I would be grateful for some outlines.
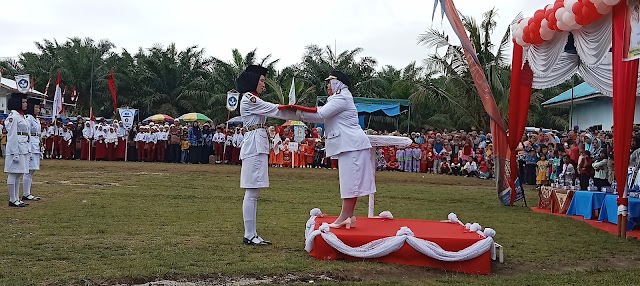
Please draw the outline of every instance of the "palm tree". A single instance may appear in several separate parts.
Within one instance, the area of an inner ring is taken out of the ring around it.
[[[448,86],[455,87],[455,91],[448,92],[452,97],[446,97],[447,101],[462,108],[453,109],[461,112],[457,116],[471,116],[478,119],[470,118],[471,122],[476,121],[478,127],[482,129],[488,129],[489,120],[485,112],[470,75],[468,65],[464,59],[463,51],[461,46],[450,43],[449,37],[442,32],[430,28],[426,33],[420,36],[418,42],[430,48],[440,49],[447,48],[443,55],[436,53],[426,59],[425,64],[428,69],[446,77]],[[508,51],[510,40],[510,30],[505,31],[501,40],[497,46],[491,42],[491,37],[497,26],[497,12],[495,8],[484,13],[480,24],[473,18],[466,16],[462,16],[463,24],[469,34],[469,38],[475,50],[481,65],[486,75],[494,97],[500,110],[504,111],[503,118],[508,108],[508,94],[507,90],[508,78]],[[516,19],[521,17],[517,15]],[[465,115],[466,111],[470,113]]]

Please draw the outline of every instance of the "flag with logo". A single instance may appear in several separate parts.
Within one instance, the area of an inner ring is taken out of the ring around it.
[[[60,71],[58,71],[56,81],[56,85],[53,103],[52,112],[53,119],[54,119],[64,111],[63,100],[61,85],[61,78]]]
[[[24,94],[28,93],[31,86],[30,80],[30,76],[28,74],[26,75],[19,75],[15,76],[16,86],[18,91]]]
[[[296,104],[296,97],[295,90],[296,92],[295,85],[295,80],[296,79],[292,78],[291,87],[290,86],[289,97],[289,104]]]
[[[240,94],[235,90],[230,90],[227,94],[227,108],[229,111],[233,111],[237,109],[238,105],[239,99]]]

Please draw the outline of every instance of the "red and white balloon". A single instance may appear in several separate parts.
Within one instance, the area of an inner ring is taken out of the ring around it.
[[[543,9],[537,10],[532,17],[522,19],[515,23],[511,27],[512,37],[516,43],[522,46],[537,45],[552,39],[557,32],[565,32],[578,29],[599,19],[603,16],[611,12],[613,6],[619,3],[622,0],[556,0],[553,4],[549,4]]]

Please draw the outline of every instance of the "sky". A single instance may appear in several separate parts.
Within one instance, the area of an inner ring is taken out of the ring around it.
[[[95,40],[108,39],[116,45],[116,53],[124,48],[134,53],[139,47],[148,48],[155,44],[167,45],[174,42],[179,49],[195,45],[205,49],[207,55],[216,57],[227,61],[231,59],[231,50],[236,47],[243,55],[256,48],[259,59],[269,54],[275,59],[280,59],[277,69],[300,62],[306,46],[310,44],[335,47],[339,51],[360,47],[365,50],[359,55],[374,57],[378,62],[378,69],[388,64],[400,68],[414,61],[419,64],[434,51],[418,44],[418,36],[430,28],[444,29],[451,38],[456,38],[447,21],[441,18],[439,8],[432,23],[433,0],[341,0],[306,1],[276,0],[267,1],[241,0],[182,1],[150,0],[113,0],[109,1],[73,0],[24,0],[20,1],[1,1],[0,10],[14,11],[3,15],[14,15],[0,18],[0,57],[16,57],[22,52],[36,52],[34,42],[46,39],[62,42],[71,37],[89,37]],[[531,16],[535,10],[553,2],[553,0],[530,1],[520,0],[453,0],[460,13],[481,20],[482,13],[494,7],[498,9],[498,27],[493,36],[494,42],[498,42],[516,15],[521,11],[525,16]],[[24,12],[29,16],[20,16]]]

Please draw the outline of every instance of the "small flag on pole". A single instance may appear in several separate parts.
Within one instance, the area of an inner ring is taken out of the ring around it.
[[[296,104],[295,84],[294,78],[292,78],[291,87],[290,86],[289,97],[289,104]]]
[[[108,81],[108,86],[110,91],[112,95],[113,106],[114,110],[114,115],[117,111],[117,100],[116,93],[115,80],[114,76],[113,69],[111,69],[110,74]]]
[[[71,100],[73,102],[75,102],[76,98],[76,87],[74,86],[72,87]]]
[[[56,117],[64,111],[63,101],[62,94],[62,90],[60,86],[61,82],[60,70],[58,72],[56,80],[56,86],[53,104],[52,116],[54,117],[54,123],[55,121],[55,117]]]
[[[48,96],[48,91],[51,81],[51,79],[49,79],[47,84],[45,88],[44,95],[45,93],[45,98],[49,97]]]

